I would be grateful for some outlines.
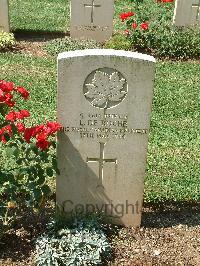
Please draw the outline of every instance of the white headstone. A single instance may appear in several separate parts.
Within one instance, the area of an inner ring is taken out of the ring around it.
[[[58,166],[61,174],[57,176],[57,205],[69,215],[91,212],[104,212],[113,223],[129,226],[139,226],[141,221],[141,213],[143,198],[144,181],[147,152],[148,137],[153,91],[155,61],[153,57],[137,53],[113,50],[101,50],[96,49],[62,53],[58,57],[58,120],[63,126],[63,131],[58,134]]]
[[[173,22],[175,26],[181,27],[183,26],[200,25],[200,0],[176,0],[175,7]]]
[[[70,35],[72,38],[85,39],[93,39],[99,42],[103,42],[111,37],[113,30],[113,26],[114,4],[114,0],[71,0],[71,14],[70,31]]]
[[[10,32],[9,31],[9,17],[8,4],[8,0],[0,0],[0,31]]]

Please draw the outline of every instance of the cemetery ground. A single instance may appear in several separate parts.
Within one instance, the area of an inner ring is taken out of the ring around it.
[[[161,53],[157,53],[156,73],[148,152],[142,225],[140,229],[129,229],[106,225],[104,228],[112,248],[112,257],[109,261],[105,260],[102,264],[123,265],[200,265],[200,184],[199,180],[200,162],[199,112],[200,108],[199,80],[200,66],[198,58],[194,55],[184,60],[177,58],[162,58]],[[63,40],[66,24],[69,25],[69,11],[66,5],[66,0],[54,1],[18,1],[10,0],[11,28],[15,33],[17,41],[14,49],[0,53],[0,78],[22,85],[31,92],[31,99],[23,106],[31,111],[33,123],[41,123],[47,120],[52,121],[56,119],[56,88],[57,84],[56,63],[56,56],[58,52],[66,50],[102,47],[94,42],[88,42],[72,41],[68,38]],[[35,241],[38,236],[47,231],[46,226],[48,220],[54,216],[55,196],[55,178],[50,178],[49,181],[53,191],[42,213],[38,215],[25,209],[21,213],[15,224],[3,237],[0,244],[0,265],[34,265],[35,247]],[[129,6],[129,1],[121,1],[116,1],[115,32],[123,32],[118,17],[120,12]],[[116,44],[121,41],[120,37],[109,43],[108,47],[119,48]],[[4,167],[8,162],[8,157],[1,157],[0,162]],[[129,44],[125,43],[125,47],[130,49]]]

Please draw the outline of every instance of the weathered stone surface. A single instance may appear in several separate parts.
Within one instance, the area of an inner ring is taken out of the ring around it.
[[[113,223],[129,226],[136,226],[140,225],[147,151],[148,137],[153,90],[155,58],[142,54],[122,51],[97,49],[62,53],[58,57],[58,121],[64,126],[63,131],[58,134],[58,166],[61,174],[57,176],[57,203],[67,214],[95,211],[104,212]]]
[[[181,27],[184,26],[196,25],[200,25],[200,0],[176,0],[173,22],[175,26]]]
[[[73,38],[93,39],[99,42],[103,42],[111,37],[113,29],[114,2],[114,0],[71,0],[71,13],[70,32],[70,36]]]
[[[8,0],[0,0],[0,31],[3,31],[1,30],[8,32],[9,32],[9,20],[8,5]]]

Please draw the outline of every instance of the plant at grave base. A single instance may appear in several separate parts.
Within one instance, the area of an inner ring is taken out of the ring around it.
[[[84,218],[78,221],[77,220],[70,226],[65,223],[59,221],[52,221],[47,227],[49,233],[37,239],[36,244],[36,266],[50,265],[54,266],[59,265],[75,265],[79,266],[84,265],[101,265],[103,259],[111,259],[111,247],[107,238],[104,232],[103,227],[95,217],[91,217],[87,218]]]
[[[131,5],[131,10],[125,10],[120,16],[121,24],[120,28],[124,30],[124,37],[131,43],[132,49],[141,52],[150,53],[156,56],[168,58],[179,58],[183,59],[192,58],[199,58],[200,51],[199,38],[200,28],[193,26],[194,27],[178,28],[172,25],[172,19],[174,11],[174,1],[167,1],[163,0],[159,1],[145,0],[139,4],[133,1]],[[120,44],[115,43],[115,48],[120,48]],[[112,44],[112,39],[110,40],[111,44]]]
[[[4,31],[0,31],[0,51],[3,50],[4,50],[11,47],[15,44],[15,41],[14,34],[5,32]]]
[[[28,100],[29,96],[29,92],[23,87],[17,87],[11,82],[0,80],[0,137],[1,145],[4,145],[3,158],[10,157],[10,165],[0,166],[0,236],[12,223],[21,207],[25,206],[40,209],[43,205],[47,197],[51,192],[50,188],[47,183],[47,177],[52,177],[57,170],[58,173],[56,157],[52,152],[56,144],[53,138],[55,134],[61,127],[61,125],[55,122],[48,122],[45,124],[28,127],[26,125],[26,119],[29,119],[30,115],[29,111],[21,109],[17,105],[17,99],[21,96],[24,100]]]

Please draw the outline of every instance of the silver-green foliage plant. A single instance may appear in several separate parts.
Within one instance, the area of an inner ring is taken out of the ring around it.
[[[102,262],[102,258],[110,257],[111,252],[111,248],[107,238],[100,225],[94,223],[81,221],[83,222],[78,222],[71,228],[67,227],[57,230],[52,231],[47,235],[45,235],[39,238],[36,243],[36,250],[37,254],[36,265],[39,266],[66,266],[71,265],[75,266],[84,265],[98,265]]]
[[[5,49],[8,48],[12,47],[15,43],[14,33],[13,35],[13,33],[9,33],[2,31],[0,31],[0,51]]]

